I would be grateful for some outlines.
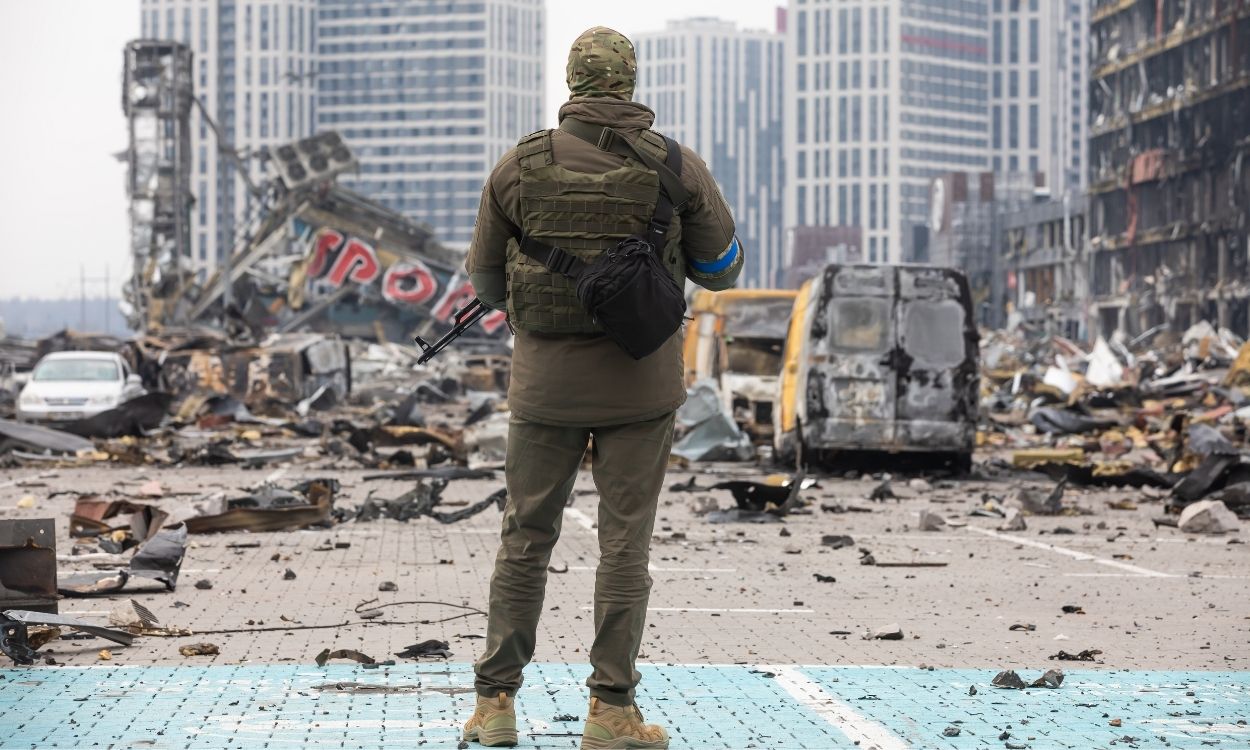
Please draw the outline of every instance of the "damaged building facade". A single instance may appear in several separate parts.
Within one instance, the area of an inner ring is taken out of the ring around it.
[[[1161,324],[1180,331],[1203,319],[1245,335],[1250,327],[1250,237],[1246,220],[1250,197],[1250,169],[1246,157],[1250,147],[1250,4],[1225,0],[1097,0],[1091,11],[1092,46],[1089,215],[1092,259],[1092,288],[1097,332],[1139,334]]]
[[[1066,200],[1039,202],[1006,214],[1002,219],[1003,251],[1000,255],[1002,292],[1000,316],[1011,329],[1019,325],[1029,330],[1047,335],[1058,335],[1077,341],[1086,340],[1087,329],[1088,271],[1088,237],[1085,230],[1087,207],[1084,197]]]

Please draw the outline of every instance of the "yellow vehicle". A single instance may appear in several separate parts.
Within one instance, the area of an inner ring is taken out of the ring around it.
[[[748,434],[765,442],[772,431],[774,403],[784,341],[790,313],[797,293],[793,290],[765,290],[738,289],[718,292],[700,290],[694,295],[690,309],[693,321],[687,328],[684,355],[686,384],[690,385],[699,380],[712,379],[718,387],[723,407]]]
[[[918,266],[832,265],[802,287],[794,304],[783,357],[784,363],[778,387],[774,437],[775,455],[784,462],[800,457],[804,463],[849,451],[938,454],[953,460],[958,468],[969,467],[975,443],[979,380],[979,344],[967,279],[955,269]]]

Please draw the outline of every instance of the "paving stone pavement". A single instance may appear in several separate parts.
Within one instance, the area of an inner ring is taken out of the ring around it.
[[[997,533],[995,520],[967,517],[986,498],[1004,498],[1021,480],[934,481],[915,489],[896,479],[897,503],[867,500],[877,481],[825,477],[805,494],[814,510],[777,524],[709,524],[689,507],[703,497],[731,506],[727,491],[665,492],[652,549],[654,587],[641,659],[647,663],[641,701],[649,717],[681,730],[673,747],[856,747],[954,747],[1072,747],[1247,747],[1246,675],[1250,665],[1250,548],[1237,537],[1193,537],[1150,523],[1162,511],[1156,497],[1138,490],[1069,491],[1088,515],[1030,519],[1026,532]],[[193,536],[177,591],[141,591],[117,598],[62,600],[61,612],[101,624],[116,601],[134,597],[168,626],[194,630],[191,638],[140,638],[128,649],[95,640],[60,640],[44,648],[58,665],[0,672],[0,747],[377,747],[381,736],[407,746],[454,747],[454,729],[469,702],[470,662],[477,654],[500,515],[493,509],[459,524],[382,521],[298,532]],[[552,564],[565,573],[550,573],[537,657],[521,704],[532,707],[534,747],[572,747],[581,722],[551,722],[560,713],[584,717],[597,498],[588,475],[580,479]],[[141,481],[159,478],[165,490],[160,507],[185,516],[203,493],[329,475],[345,485],[339,503],[352,506],[370,494],[398,497],[411,482],[364,482],[362,471],[292,466],[265,470],[82,468],[0,470],[0,517],[55,517],[63,570],[91,565],[71,558],[65,521],[74,501],[66,489],[133,498]],[[381,659],[429,637],[450,641],[454,664],[404,664],[378,671],[333,664],[320,671],[311,662],[322,649],[356,648]],[[1061,690],[1006,692],[987,687],[998,669],[1015,669],[1027,677],[1054,666],[1072,667]],[[421,691],[377,695],[313,690],[318,683],[422,680]],[[671,472],[670,485],[695,477],[702,487],[731,475],[756,479],[766,472],[746,465]],[[497,479],[453,482],[444,495],[450,503],[478,501],[503,485]],[[915,529],[922,508],[969,524],[928,534]],[[219,645],[219,657],[182,657],[177,647],[202,640]],[[863,631],[898,622],[904,640],[862,641]],[[940,563],[945,567],[860,566],[858,548],[869,549],[879,562]],[[1094,664],[1050,661],[1060,651],[1102,650]],[[353,610],[374,598],[387,606],[381,620],[361,621]],[[834,551],[819,543],[826,534],[850,534],[855,546]],[[870,513],[824,513],[819,507],[836,503],[868,508]],[[1135,500],[1138,510],[1110,510],[1108,501]],[[33,494],[36,508],[17,509],[17,497]],[[328,542],[350,542],[347,549],[316,551]],[[1085,615],[1063,614],[1063,605],[1083,606]],[[395,581],[398,592],[378,592],[382,581]],[[200,578],[212,581],[211,591],[193,587]]]
[[[906,748],[1171,748],[1246,747],[1250,742],[1250,673],[1075,671],[1059,690],[998,690],[988,687],[993,671],[850,667],[644,665],[639,701],[648,719],[669,727],[673,748],[851,748],[887,750]],[[0,671],[0,747],[34,749],[96,747],[155,748],[295,748],[458,747],[460,724],[473,708],[471,664],[406,665],[368,669],[353,666],[257,665],[195,667],[99,667]],[[577,748],[585,712],[584,665],[533,664],[518,700],[521,747]]]

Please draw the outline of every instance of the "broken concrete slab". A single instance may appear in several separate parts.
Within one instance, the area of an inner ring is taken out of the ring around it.
[[[1238,531],[1240,523],[1237,517],[1222,501],[1214,500],[1203,500],[1189,505],[1182,511],[1178,524],[1179,530],[1185,533],[1220,534]]]
[[[996,528],[1000,531],[1013,532],[1025,531],[1028,527],[1022,511],[1018,508],[1013,506],[1007,508],[1003,522]]]
[[[899,624],[892,623],[867,632],[863,636],[863,640],[904,640],[904,634]]]
[[[920,511],[919,528],[921,531],[932,532],[940,531],[948,526],[946,519],[937,514],[927,510]]]

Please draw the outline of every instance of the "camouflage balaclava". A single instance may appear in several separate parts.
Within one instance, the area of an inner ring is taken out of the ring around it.
[[[601,97],[627,101],[632,100],[636,79],[637,68],[634,47],[626,37],[618,32],[606,27],[598,26],[583,32],[571,47],[566,70],[566,77],[571,97]]]

